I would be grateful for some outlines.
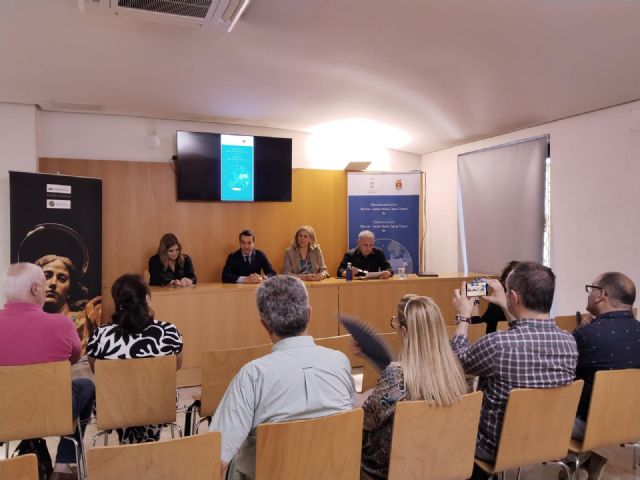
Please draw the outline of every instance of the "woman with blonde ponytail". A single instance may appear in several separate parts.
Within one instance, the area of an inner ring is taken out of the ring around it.
[[[396,329],[402,344],[398,362],[393,362],[385,368],[377,384],[363,406],[365,415],[362,456],[361,479],[387,479],[388,470],[395,405],[401,400],[423,400],[432,405],[445,406],[456,403],[467,390],[467,386],[462,368],[450,347],[449,340],[440,309],[431,298],[414,295],[405,295],[399,302],[396,315],[391,318],[391,326]]]

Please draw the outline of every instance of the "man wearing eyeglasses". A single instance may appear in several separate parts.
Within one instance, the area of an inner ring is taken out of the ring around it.
[[[559,329],[549,315],[555,290],[555,276],[551,269],[535,262],[519,262],[505,280],[505,288],[496,280],[489,281],[490,295],[483,297],[498,305],[511,315],[508,330],[485,335],[472,344],[468,337],[470,318],[474,305],[473,298],[465,295],[465,284],[454,292],[454,305],[458,311],[456,332],[451,341],[451,347],[458,357],[465,373],[479,376],[478,388],[484,392],[475,456],[494,463],[509,395],[513,388],[552,388],[573,383],[578,354],[575,341],[570,334]],[[472,480],[486,479],[490,476],[477,466],[472,473]]]
[[[585,421],[589,408],[589,404],[595,373],[600,370],[640,368],[640,323],[634,317],[632,310],[636,295],[636,289],[633,281],[623,273],[615,272],[607,272],[600,275],[589,285],[584,286],[587,293],[587,311],[595,317],[589,324],[578,327],[573,333],[578,349],[579,356],[576,372],[577,377],[585,381],[572,434],[573,438],[580,440],[584,438]],[[585,465],[588,471],[590,480],[597,479],[603,470],[606,459],[593,453]]]

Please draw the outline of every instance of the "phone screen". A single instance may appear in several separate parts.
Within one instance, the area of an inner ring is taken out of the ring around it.
[[[466,293],[467,297],[478,297],[487,295],[487,282],[470,282],[466,284]]]

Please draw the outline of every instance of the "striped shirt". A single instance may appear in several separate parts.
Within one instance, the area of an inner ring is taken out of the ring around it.
[[[576,343],[572,335],[558,328],[553,320],[520,319],[509,323],[511,328],[481,337],[476,343],[470,344],[468,337],[463,335],[455,335],[451,340],[451,347],[460,360],[465,373],[479,375],[479,388],[485,395],[482,407],[477,444],[478,448],[495,457],[498,445],[506,405],[510,391],[514,388],[547,388],[567,385],[574,380],[578,355]]]

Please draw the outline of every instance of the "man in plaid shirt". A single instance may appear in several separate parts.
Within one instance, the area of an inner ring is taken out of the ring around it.
[[[479,388],[485,395],[481,413],[476,452],[477,457],[490,462],[495,460],[506,405],[510,391],[514,388],[551,388],[569,384],[574,380],[578,355],[576,343],[572,335],[559,329],[549,314],[552,304],[555,286],[555,276],[551,269],[534,262],[520,262],[508,277],[504,290],[497,280],[485,279],[491,290],[490,295],[483,298],[502,307],[509,320],[509,329],[486,335],[471,345],[468,338],[468,328],[474,300],[466,296],[464,282],[461,290],[455,290],[453,302],[459,313],[456,317],[457,330],[451,341],[452,349],[457,355],[466,373],[479,376]],[[483,472],[476,468],[473,478],[483,478]]]

